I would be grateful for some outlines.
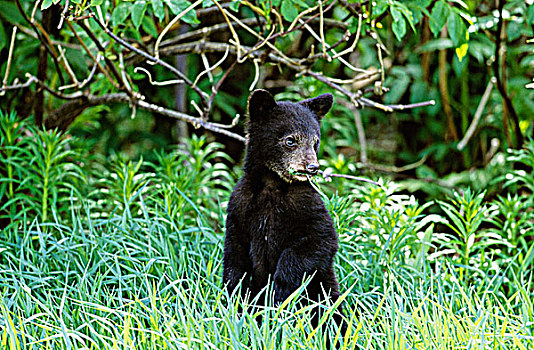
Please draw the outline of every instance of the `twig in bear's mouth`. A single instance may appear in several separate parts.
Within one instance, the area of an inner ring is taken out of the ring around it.
[[[330,173],[319,170],[318,173],[326,179],[330,178],[331,177],[337,177],[344,178],[352,180],[360,181],[370,183],[379,186],[381,185],[379,183],[372,180],[366,178],[349,175]]]
[[[349,175],[331,173],[327,171],[323,171],[319,170],[315,173],[313,173],[302,171],[298,171],[290,169],[289,171],[290,175],[305,176],[310,180],[315,176],[320,175],[324,178],[327,179],[331,177],[338,177],[347,179],[352,180],[360,181],[370,183],[379,186],[381,185],[379,183],[372,180],[366,178]]]
[[[303,176],[313,176],[314,174],[301,170],[294,170],[290,168],[289,171],[288,169],[290,175]]]

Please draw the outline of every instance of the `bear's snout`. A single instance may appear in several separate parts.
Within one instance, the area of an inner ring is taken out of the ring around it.
[[[309,163],[306,167],[307,171],[311,174],[316,174],[319,168],[319,164],[316,162],[312,162],[314,163]]]
[[[316,174],[319,168],[319,165],[315,151],[312,149],[307,149],[305,153],[304,160],[304,164],[305,171],[311,174]]]

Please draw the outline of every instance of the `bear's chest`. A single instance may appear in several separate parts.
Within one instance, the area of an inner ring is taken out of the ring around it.
[[[256,278],[262,281],[267,279],[269,275],[273,275],[276,270],[279,258],[283,251],[288,248],[302,237],[305,233],[303,220],[310,215],[307,211],[309,207],[301,201],[297,193],[285,193],[270,189],[267,190],[255,196],[249,205],[248,213],[245,215],[251,240],[249,255],[253,264],[253,270]]]

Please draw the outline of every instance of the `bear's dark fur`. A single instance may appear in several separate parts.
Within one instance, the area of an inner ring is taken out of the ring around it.
[[[254,296],[272,280],[274,284],[275,302],[281,302],[300,286],[305,276],[314,276],[307,288],[307,295],[317,301],[326,291],[334,301],[339,297],[338,285],[333,267],[333,260],[338,248],[338,237],[331,218],[320,196],[308,181],[307,175],[316,173],[319,165],[317,159],[320,136],[319,124],[321,119],[331,108],[333,101],[332,94],[326,94],[297,103],[285,102],[276,102],[271,94],[264,90],[255,90],[248,100],[249,121],[247,133],[248,139],[243,177],[239,180],[230,199],[227,212],[226,233],[224,252],[224,270],[223,279],[231,293],[242,279],[242,292],[248,290]]]

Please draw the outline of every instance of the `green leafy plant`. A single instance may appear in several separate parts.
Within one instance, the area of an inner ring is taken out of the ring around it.
[[[0,219],[8,220],[10,224],[21,218],[19,217],[24,214],[24,207],[20,204],[27,199],[25,194],[21,187],[27,177],[28,170],[27,161],[31,157],[27,149],[30,138],[25,135],[25,129],[29,126],[24,122],[19,120],[14,113],[6,114],[0,110],[0,172],[1,176],[0,183]]]
[[[518,150],[510,149],[508,150],[507,161],[515,165],[517,169],[505,175],[505,187],[513,186],[515,189],[519,186],[524,186],[530,193],[534,193],[534,139],[530,139],[523,148]]]
[[[501,264],[511,267],[515,267],[515,271],[525,271],[532,265],[534,258],[534,248],[529,242],[534,234],[534,214],[531,209],[534,207],[534,203],[531,196],[524,197],[516,194],[512,196],[509,193],[506,197],[500,196],[493,202],[494,206],[494,213],[492,213],[490,221],[495,227],[489,230],[499,239],[496,242],[498,247],[502,250],[501,254],[502,258]]]
[[[476,268],[471,262],[471,258],[472,254],[477,253],[481,254],[477,265],[484,263],[484,248],[494,241],[488,241],[488,235],[486,231],[480,229],[481,224],[488,219],[488,207],[483,202],[485,194],[484,192],[478,194],[468,189],[463,193],[455,192],[448,202],[438,201],[440,207],[445,213],[449,220],[446,224],[454,233],[450,240],[445,241],[444,244],[455,251],[458,256],[460,280],[465,282],[467,275],[466,270]]]
[[[68,200],[71,191],[79,198],[83,192],[79,190],[85,182],[82,169],[76,162],[78,159],[77,151],[69,148],[69,139],[65,137],[60,133],[56,131],[48,131],[38,130],[29,145],[32,155],[32,160],[29,165],[30,169],[28,176],[27,189],[31,192],[35,199],[33,203],[35,208],[39,213],[43,222],[47,221],[50,213],[55,214],[54,211],[62,208],[62,201]]]

